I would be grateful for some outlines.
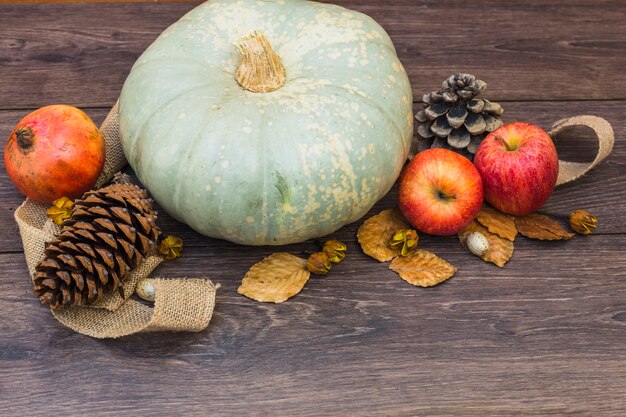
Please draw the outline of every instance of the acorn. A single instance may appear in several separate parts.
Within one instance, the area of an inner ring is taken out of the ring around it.
[[[487,238],[481,233],[477,232],[472,232],[467,236],[465,244],[469,251],[473,254],[477,256],[481,257],[486,254],[489,249],[489,242]]]

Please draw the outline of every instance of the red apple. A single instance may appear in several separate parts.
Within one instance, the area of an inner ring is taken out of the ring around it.
[[[406,218],[416,230],[435,235],[453,235],[465,228],[474,218],[478,212],[483,202],[483,187],[481,177],[472,162],[465,157],[447,149],[431,149],[418,153],[406,168],[399,181],[399,207]]]
[[[558,174],[558,158],[556,149],[551,138],[544,130],[537,126],[529,123],[516,122],[503,125],[487,136],[480,145],[475,154],[474,163],[483,179],[485,198],[490,204],[500,211],[514,215],[526,215],[540,208],[547,201],[555,186]]]

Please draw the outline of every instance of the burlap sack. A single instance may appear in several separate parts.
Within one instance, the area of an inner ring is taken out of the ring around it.
[[[87,307],[72,307],[52,310],[53,315],[59,322],[77,332],[96,338],[115,338],[146,331],[200,331],[207,327],[213,312],[217,286],[208,280],[195,278],[173,279],[149,279],[156,292],[154,306],[150,307],[140,302],[130,299],[139,280],[148,277],[163,259],[159,256],[151,255],[133,272],[123,285],[123,296],[116,292],[104,298],[101,303]],[[27,199],[16,211],[14,216],[19,228],[29,273],[32,279],[36,265],[44,256],[45,243],[53,239],[60,230],[47,216],[47,206]],[[119,138],[119,127],[116,104],[112,109],[100,129],[106,143],[106,158],[103,170],[96,184],[97,189],[108,182],[127,164]]]

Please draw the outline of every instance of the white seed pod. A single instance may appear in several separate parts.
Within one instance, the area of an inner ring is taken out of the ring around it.
[[[487,238],[481,233],[477,232],[471,232],[467,237],[465,242],[466,246],[471,253],[479,256],[483,256],[489,249],[489,242]]]
[[[145,278],[140,280],[137,284],[135,288],[135,293],[141,298],[147,301],[151,302],[155,302],[155,289],[151,282]]]

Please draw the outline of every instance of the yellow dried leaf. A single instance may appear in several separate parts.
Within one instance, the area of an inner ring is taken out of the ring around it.
[[[406,229],[411,228],[409,224],[404,218],[398,209],[387,209],[378,214],[367,219],[359,228],[357,234],[358,241],[364,253],[381,262],[389,261],[400,254],[402,246],[391,247],[390,242],[395,232],[401,229]]]
[[[434,253],[424,250],[418,249],[405,257],[397,257],[390,263],[389,268],[400,275],[402,279],[413,285],[423,287],[428,287],[436,285],[448,279],[454,275],[457,269],[446,261],[438,257]]]
[[[52,219],[55,224],[60,225],[62,224],[64,220],[69,218],[71,214],[74,205],[73,201],[66,197],[61,197],[53,202],[52,206],[48,208],[47,212],[47,216]]]
[[[492,207],[487,206],[483,206],[477,215],[476,220],[483,226],[487,228],[490,232],[495,234],[502,238],[503,238],[513,241],[518,233],[515,223],[515,217],[501,212]]]
[[[563,240],[572,238],[574,234],[567,231],[561,226],[547,216],[535,213],[528,214],[530,215],[521,216],[516,218],[516,227],[521,234],[532,239],[547,240]]]
[[[159,251],[165,260],[170,260],[175,259],[181,256],[181,252],[183,248],[183,242],[181,238],[175,236],[169,235],[161,241],[159,247]]]
[[[310,273],[306,268],[307,261],[291,254],[282,252],[284,253],[275,253],[259,262],[251,267],[244,277],[240,286],[237,291],[240,294],[257,301],[264,302],[282,303],[300,292],[310,277]]]
[[[507,261],[512,257],[514,250],[514,245],[512,241],[501,237],[494,233],[489,232],[489,230],[476,221],[472,221],[465,229],[458,234],[460,242],[466,247],[466,239],[471,233],[476,232],[483,234],[487,239],[489,243],[489,247],[486,253],[480,257],[485,261],[493,263],[499,267],[503,268]]]

